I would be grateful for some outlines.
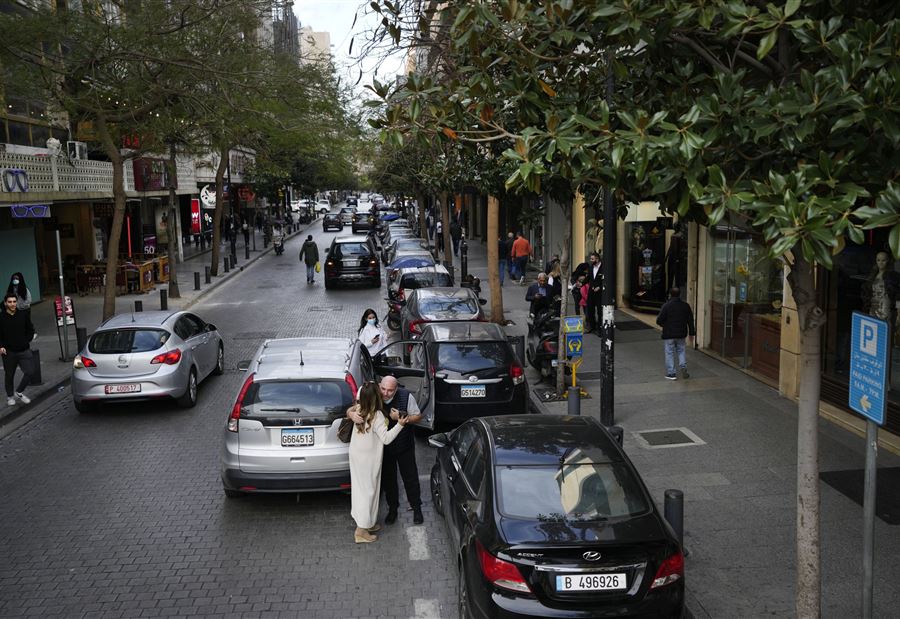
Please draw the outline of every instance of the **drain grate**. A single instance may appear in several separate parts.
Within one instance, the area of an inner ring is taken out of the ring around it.
[[[700,445],[707,444],[695,434],[685,427],[679,428],[668,428],[642,431],[633,433],[637,440],[645,449],[654,449]]]
[[[311,306],[309,309],[310,312],[338,312],[343,311],[343,305],[332,305],[330,306]]]
[[[277,337],[277,332],[271,331],[260,331],[256,332],[243,332],[235,334],[232,339],[237,340],[254,340],[271,339]]]
[[[280,288],[281,284],[276,283],[272,282],[274,283],[266,283],[260,284],[255,287],[258,289],[271,289]]]

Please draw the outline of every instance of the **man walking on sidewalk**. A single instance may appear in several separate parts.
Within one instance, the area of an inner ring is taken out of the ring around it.
[[[678,354],[678,363],[682,374],[682,378],[687,379],[689,375],[686,366],[685,341],[687,337],[693,338],[695,334],[694,318],[690,305],[680,298],[680,290],[677,286],[670,289],[670,298],[662,307],[656,321],[662,328],[666,367],[666,378],[670,380],[676,380],[675,354]]]
[[[529,241],[523,237],[523,233],[519,231],[515,240],[512,244],[511,251],[511,257],[513,261],[515,270],[513,274],[513,278],[518,278],[520,286],[525,284],[525,275],[529,258],[533,254],[533,249]]]
[[[315,272],[315,267],[319,260],[319,254],[317,245],[313,240],[313,236],[309,234],[300,251],[300,259],[306,264],[307,284],[314,284]]]
[[[34,361],[30,347],[35,331],[29,316],[26,312],[17,310],[17,298],[15,294],[6,294],[4,300],[4,307],[0,315],[0,355],[3,359],[7,400],[8,406],[14,406],[16,397],[24,404],[30,403],[30,398],[24,395],[24,391],[31,381],[34,371]],[[13,391],[15,372],[20,366],[23,376],[15,392]]]

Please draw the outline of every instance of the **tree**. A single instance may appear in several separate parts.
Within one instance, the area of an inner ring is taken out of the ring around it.
[[[900,32],[897,4],[889,1],[789,0],[781,5],[736,0],[703,2],[638,0],[509,2],[464,1],[447,5],[444,21],[453,23],[448,38],[464,79],[421,87],[418,80],[408,80],[402,91],[391,93],[381,126],[388,132],[405,131],[408,123],[446,127],[464,139],[502,139],[515,146],[505,153],[518,167],[507,183],[537,191],[551,179],[569,179],[575,187],[588,182],[611,187],[620,205],[628,200],[657,199],[666,210],[711,226],[730,213],[747,216],[768,242],[771,256],[784,260],[800,320],[801,376],[798,412],[797,615],[806,618],[820,615],[817,429],[821,361],[820,344],[824,312],[817,304],[815,268],[829,268],[848,242],[861,243],[865,230],[889,226],[889,246],[895,257],[900,257],[900,191],[895,153],[900,139],[900,113],[897,108]],[[381,5],[397,39],[409,7],[401,2]],[[609,102],[596,97],[610,73],[615,74],[617,111],[611,115]],[[516,112],[501,119],[487,113],[498,105]],[[430,111],[426,120],[416,116],[413,109]]]

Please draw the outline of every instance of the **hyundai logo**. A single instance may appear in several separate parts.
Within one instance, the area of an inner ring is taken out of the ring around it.
[[[472,383],[479,381],[479,377],[473,375],[468,378],[469,382],[473,382]]]
[[[588,551],[583,554],[583,558],[588,561],[598,561],[601,557],[601,553],[594,551]]]

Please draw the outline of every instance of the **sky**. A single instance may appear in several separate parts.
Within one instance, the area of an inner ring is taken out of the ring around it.
[[[301,27],[309,26],[315,31],[327,31],[331,34],[332,51],[342,80],[348,80],[353,85],[359,78],[359,67],[351,67],[353,61],[348,54],[351,42],[356,34],[356,40],[353,45],[353,55],[358,54],[366,29],[371,30],[378,20],[367,2],[359,0],[294,0],[294,12],[300,22]],[[402,57],[393,59],[378,69],[378,79],[384,82],[387,75],[393,76],[403,67]],[[362,92],[362,85],[371,84],[376,62],[372,59],[366,59],[362,61],[363,76],[356,88],[357,92]],[[359,15],[354,26],[353,24],[357,11]]]

